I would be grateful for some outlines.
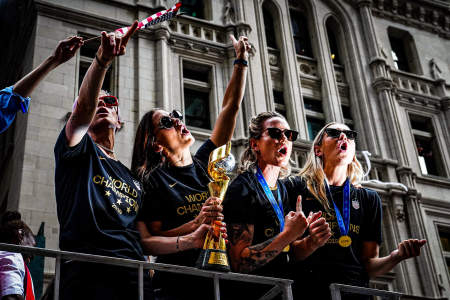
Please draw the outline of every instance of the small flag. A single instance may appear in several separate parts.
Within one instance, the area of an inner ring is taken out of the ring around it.
[[[149,26],[154,25],[161,22],[169,20],[176,16],[177,13],[182,4],[183,3],[179,2],[169,9],[156,13],[138,23],[138,30],[143,28],[147,28]],[[120,35],[125,35],[128,30],[129,27],[125,27],[115,30],[116,34],[118,33]]]

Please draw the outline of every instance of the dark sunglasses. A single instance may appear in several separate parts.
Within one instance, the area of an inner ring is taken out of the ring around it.
[[[287,140],[291,141],[295,141],[296,140],[298,136],[298,132],[293,130],[276,128],[266,128],[270,137],[274,139],[280,140],[282,137],[283,134],[285,136]]]
[[[175,126],[176,122],[176,120],[178,120],[182,121],[183,120],[183,116],[180,111],[174,110],[168,115],[170,116],[164,116],[160,119],[158,127],[162,129],[169,129]]]
[[[357,135],[357,132],[352,130],[342,130],[331,128],[326,128],[325,131],[329,137],[334,138],[339,138],[342,132],[343,133],[344,133],[348,139],[352,140],[356,139]]]
[[[108,95],[106,96],[102,96],[98,98],[98,99],[103,101],[105,104],[105,106],[109,107],[114,106],[118,106],[118,98],[114,96]]]

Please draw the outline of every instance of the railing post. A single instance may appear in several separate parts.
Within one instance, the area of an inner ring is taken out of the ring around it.
[[[55,269],[54,288],[54,300],[59,300],[59,296],[60,280],[60,275],[61,261],[61,257],[62,256],[58,255],[56,257]]]
[[[332,298],[332,300],[341,300],[341,293],[339,289],[335,284],[331,284],[330,287],[331,294]]]
[[[292,300],[293,298],[292,290],[291,285],[292,284],[284,283],[282,286],[283,294],[282,299],[285,300]]]
[[[143,285],[144,287],[143,280],[143,263],[139,264],[138,273],[138,280],[139,296],[139,300],[144,300],[144,296]]]
[[[214,292],[215,300],[220,300],[220,294],[219,279],[217,275],[214,275]]]

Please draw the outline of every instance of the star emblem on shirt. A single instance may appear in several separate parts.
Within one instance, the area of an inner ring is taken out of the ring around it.
[[[123,202],[120,200],[121,199],[117,200],[117,204],[119,204],[119,205]]]
[[[131,211],[130,207],[127,207],[127,213],[130,213]]]
[[[111,197],[111,195],[110,191],[107,191],[106,190],[105,195],[109,197],[110,195]]]

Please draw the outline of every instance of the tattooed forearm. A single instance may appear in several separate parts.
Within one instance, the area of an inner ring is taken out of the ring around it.
[[[268,240],[256,245],[251,245],[254,233],[254,225],[250,224],[230,224],[228,227],[228,234],[231,245],[230,253],[230,257],[234,269],[239,272],[248,273],[263,266],[269,262],[281,252],[278,250],[264,250],[273,242],[274,238]]]

